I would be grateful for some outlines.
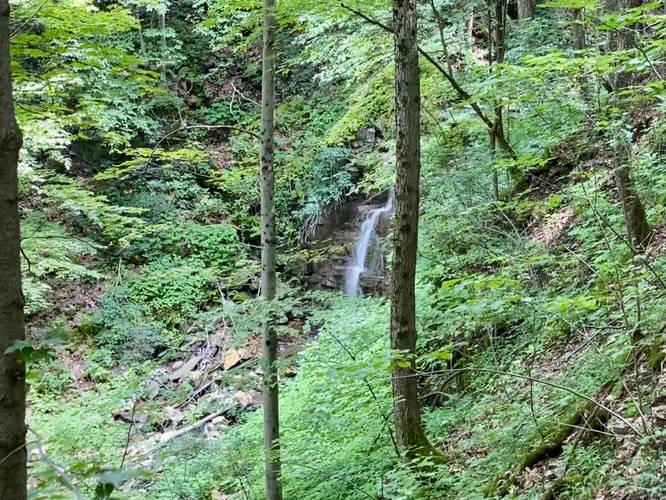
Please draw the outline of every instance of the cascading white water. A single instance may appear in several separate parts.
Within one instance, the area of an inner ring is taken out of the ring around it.
[[[360,276],[367,270],[366,266],[366,262],[370,245],[375,235],[375,229],[382,215],[393,213],[393,195],[391,192],[385,205],[381,207],[369,211],[361,227],[360,234],[353,253],[352,258],[348,265],[346,270],[345,289],[348,296],[353,297],[359,296],[361,292],[360,285]]]

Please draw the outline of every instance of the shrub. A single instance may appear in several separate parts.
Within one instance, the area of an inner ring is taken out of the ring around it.
[[[185,314],[194,314],[204,302],[210,298],[216,276],[203,261],[169,256],[164,256],[144,267],[141,273],[130,278],[128,285],[133,300],[147,307],[169,323],[173,320],[177,320]]]
[[[147,305],[135,302],[132,293],[132,289],[126,286],[117,286],[102,299],[100,306],[94,313],[91,319],[102,328],[96,338],[97,343],[102,349],[111,353],[112,357],[126,363],[142,361],[150,358],[162,347],[166,345],[166,337],[164,333],[166,329],[164,324],[150,318],[150,309]],[[106,358],[105,362],[112,361]]]
[[[158,260],[166,255],[174,257],[174,261],[180,258],[190,258],[197,261],[197,266],[225,270],[232,268],[242,254],[235,227],[227,224],[221,224],[203,225],[188,221],[164,225],[160,231],[138,242],[132,249],[132,253],[137,254],[148,260]]]

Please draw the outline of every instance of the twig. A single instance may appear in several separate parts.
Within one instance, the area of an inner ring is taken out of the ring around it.
[[[550,419],[546,419],[546,423],[556,424],[587,432],[597,433],[603,435],[611,437],[618,437],[617,433],[608,432],[593,428],[589,427],[585,427],[578,425],[568,423]]]
[[[79,237],[75,235],[43,235],[41,236],[28,236],[21,239],[23,241],[30,239],[57,239],[76,240],[89,246],[98,251],[101,245],[91,242],[83,238]]]
[[[44,449],[41,443],[43,440],[39,434],[31,428],[27,429],[36,436],[37,440],[36,445],[41,459],[47,463],[56,473],[61,479],[65,485],[74,495],[77,500],[84,500],[84,498],[80,491],[67,475],[64,469],[59,466],[52,460]]]
[[[21,245],[19,245],[19,249],[21,254],[25,260],[27,264],[27,274],[30,275],[34,275],[32,272],[32,267],[30,259],[27,256],[24,249]]]
[[[575,390],[546,380],[512,372],[483,368],[455,368],[457,369],[441,370],[430,372],[420,372],[394,377],[394,378],[426,377],[444,375],[448,374],[454,376],[458,373],[463,372],[477,372],[508,376],[543,384],[569,393],[589,402],[613,415],[629,427],[637,436],[642,437],[642,433],[621,415],[598,401]]]
[[[573,323],[569,321],[564,317],[555,312],[553,313],[557,318],[566,323],[572,328],[577,331],[586,339],[587,343],[592,345],[598,354],[604,359],[612,363],[611,358],[605,353],[589,338],[584,330],[576,327]],[[646,419],[641,407],[640,401],[637,401],[632,392],[629,388],[621,373],[618,373],[617,377],[632,401],[637,411],[641,418],[641,421],[646,432],[648,431]]]
[[[642,47],[640,47],[634,36],[627,35],[622,29],[610,25],[598,18],[593,17],[594,20],[618,33],[631,43],[641,54],[644,58],[657,78],[663,82],[663,78],[656,68],[647,54]]]
[[[12,32],[11,33],[9,37],[11,38],[18,34],[28,23],[34,19],[34,18],[42,9],[48,2],[50,0],[44,0],[40,5],[17,29]]]
[[[518,157],[513,149],[501,132],[484,113],[478,104],[468,92],[460,86],[460,85],[444,67],[426,51],[419,47],[418,52],[436,68],[445,78],[458,94],[463,101],[468,102],[470,106],[478,117],[482,120],[489,130],[497,139],[500,147],[514,160]],[[390,27],[358,10],[348,6],[344,3],[340,3],[341,7],[360,17],[369,23],[381,28],[389,33],[394,33]]]
[[[1,465],[13,455],[18,452],[24,448],[27,448],[28,445],[37,443],[35,442],[37,441],[30,441],[32,442],[27,442],[22,444],[18,447],[13,450],[0,460],[0,465]]]
[[[189,426],[179,430],[158,443],[151,449],[138,455],[141,456],[151,454],[155,452],[166,445],[167,443],[203,426],[214,419],[227,413],[232,407],[227,407],[205,417],[197,422]]]
[[[133,400],[130,418],[129,428],[128,429],[125,443],[122,457],[119,469],[122,470],[125,462],[130,441],[131,434],[134,424],[134,418],[136,407],[138,403],[138,399],[134,398]]]
[[[254,132],[248,130],[241,127],[229,125],[185,125],[183,126],[171,131],[159,139],[155,144],[147,160],[146,159],[144,170],[151,164],[155,154],[162,143],[172,136],[180,132],[198,129],[210,130],[221,129],[235,130],[249,135],[261,141],[260,135]]]
[[[301,462],[289,460],[286,463],[300,467],[303,467],[312,470],[321,474],[327,474],[326,472],[313,466]],[[366,497],[374,500],[376,498],[365,491],[361,489],[353,482],[349,481],[342,477],[337,477],[340,480],[351,486],[355,490],[362,494]],[[336,475],[331,475],[330,478],[337,478]],[[339,472],[338,476],[341,474]],[[285,463],[285,461],[282,462]]]
[[[261,104],[254,100],[246,96],[238,90],[233,81],[233,79],[230,83],[234,93],[237,93],[240,97],[256,106],[260,107],[262,105]]]
[[[394,449],[397,455],[401,455],[392,429],[391,428],[388,416],[383,410],[380,405],[379,400],[374,390],[367,377],[363,377],[362,379],[367,387],[371,395],[377,404],[378,411],[383,418],[387,426]],[[330,331],[326,330],[326,331],[340,346],[349,356],[354,361],[356,361],[356,357],[344,344],[337,336]]]
[[[536,413],[534,405],[534,394],[533,387],[534,383],[531,379],[529,382],[529,402],[531,415],[534,422],[536,428],[543,442],[545,442],[545,437],[541,429]],[[531,376],[532,372],[533,365],[536,358],[536,348],[534,348],[530,363],[528,369],[528,375]]]

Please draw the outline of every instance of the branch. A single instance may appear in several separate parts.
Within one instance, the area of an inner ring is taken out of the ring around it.
[[[77,487],[67,475],[64,469],[56,464],[50,457],[41,444],[43,440],[39,434],[31,428],[28,429],[37,437],[37,450],[41,459],[45,461],[48,465],[52,467],[53,469],[63,482],[65,485],[72,493],[77,500],[83,500],[84,498]]]
[[[203,418],[197,422],[189,426],[174,432],[159,442],[151,449],[139,454],[138,456],[143,456],[153,454],[159,449],[163,447],[169,442],[186,434],[203,426],[214,419],[227,413],[232,407],[227,407]]]
[[[31,21],[32,21],[35,16],[39,13],[49,0],[44,0],[42,3],[19,27],[12,32],[10,34],[10,38],[14,37],[16,35]]]
[[[341,476],[342,473],[335,475],[330,475],[329,478],[336,478],[349,485],[356,491],[363,494],[365,496],[372,499],[376,498],[365,491],[361,489],[354,483],[348,480]],[[286,463],[292,465],[305,468],[322,474],[327,474],[327,472],[323,470],[317,468],[309,464],[302,462],[290,460],[287,460]]]
[[[250,135],[258,140],[262,140],[260,136],[254,132],[240,127],[229,125],[185,125],[173,130],[160,138],[155,144],[143,167],[142,172],[146,171],[151,163],[160,145],[170,137],[182,131],[186,131],[196,129],[212,130],[219,129],[235,130]]]
[[[130,417],[130,421],[127,433],[122,457],[119,469],[122,470],[126,459],[131,437],[132,432],[134,424],[134,417],[136,408],[138,403],[138,399],[134,398],[132,405],[131,413]]]
[[[638,50],[646,61],[655,75],[660,81],[664,81],[661,75],[645,51],[638,43],[635,39],[635,37],[624,32],[622,28],[615,27],[611,25],[596,17],[591,18],[596,21],[601,25],[609,28],[617,33],[632,44],[636,50]]]
[[[418,49],[419,53],[435,67],[446,79],[458,94],[463,101],[467,101],[475,113],[483,122],[489,130],[496,138],[500,147],[513,159],[517,157],[515,152],[502,133],[495,127],[493,123],[484,113],[478,104],[467,91],[463,89],[460,85],[446,69],[435,59],[420,47]],[[341,7],[360,17],[370,24],[377,26],[389,33],[394,34],[392,28],[358,10],[348,6],[344,3],[340,3]]]
[[[641,432],[621,415],[594,399],[568,387],[564,386],[542,379],[516,373],[493,369],[477,368],[455,368],[457,369],[442,370],[424,373],[423,372],[400,376],[393,378],[404,378],[424,376],[435,376],[449,374],[455,375],[462,372],[473,372],[488,373],[498,375],[503,375],[529,381],[543,384],[569,393],[587,401],[617,418],[626,425],[638,436],[644,436]]]
[[[379,412],[382,417],[387,428],[395,451],[397,456],[400,456],[400,452],[392,429],[391,428],[388,415],[382,410],[379,400],[374,390],[367,377],[363,377],[362,379],[376,403]],[[326,329],[326,334],[327,332],[354,362],[358,359],[337,336]]]
[[[214,130],[215,129],[226,129],[239,131],[250,135],[259,140],[262,138],[256,133],[240,127],[228,125],[184,125],[166,134],[157,141],[146,163],[149,164],[152,160],[155,153],[161,144],[170,137],[182,131],[186,131],[196,129]]]

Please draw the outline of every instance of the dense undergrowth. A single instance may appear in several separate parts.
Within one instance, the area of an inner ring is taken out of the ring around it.
[[[483,19],[469,40],[465,24],[474,3],[433,2],[451,16],[444,33],[456,75],[489,114],[499,102],[508,109],[507,132],[518,159],[490,153],[487,130],[431,64],[422,60],[423,188],[417,293],[421,397],[427,433],[447,462],[414,469],[401,464],[393,443],[387,301],[381,297],[347,298],[337,291],[306,291],[306,265],[327,258],[327,248],[309,246],[314,227],[331,205],[389,190],[392,182],[392,47],[386,34],[337,6],[291,1],[281,4],[277,172],[280,290],[274,313],[281,340],[281,421],[285,497],[297,499],[426,498],[658,498],[666,496],[663,454],[666,407],[664,361],[666,169],[662,82],[652,74],[664,54],[658,38],[641,40],[649,65],[635,46],[608,53],[573,51],[568,14],[560,8],[541,8],[531,21],[510,20],[506,62],[489,74],[484,54]],[[31,22],[13,38],[17,111],[26,139],[21,166],[22,244],[30,342],[20,347],[30,367],[29,419],[32,488],[35,498],[70,498],[74,489],[84,498],[262,498],[263,463],[256,337],[266,310],[258,299],[257,101],[260,90],[258,1],[121,2],[103,6],[69,1],[21,2],[13,15]],[[611,170],[619,162],[628,162],[655,235],[647,251],[636,254],[626,242],[623,214]],[[603,48],[608,35],[599,21],[631,24],[589,4],[588,37]],[[423,1],[421,47],[435,54],[441,50],[435,16]],[[608,92],[601,82],[629,71],[637,80],[621,92]],[[389,19],[387,4],[368,2],[360,6],[381,20]],[[658,6],[637,13],[661,27],[664,18]],[[500,200],[493,200],[493,171],[498,173]],[[173,435],[218,413],[217,417],[180,436]],[[158,15],[167,11],[167,29],[158,29]],[[137,15],[143,26],[140,51]]]

